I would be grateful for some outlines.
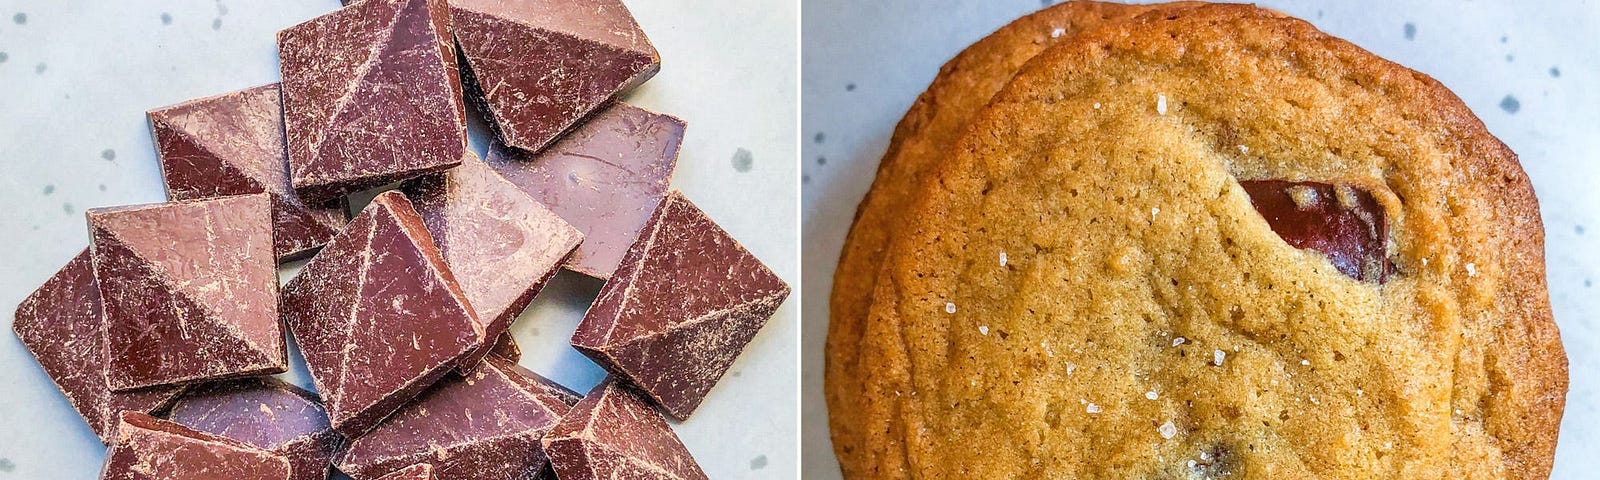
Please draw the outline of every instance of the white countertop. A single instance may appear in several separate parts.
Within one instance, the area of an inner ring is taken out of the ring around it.
[[[0,0],[0,185],[0,268],[0,311],[8,312],[87,244],[84,208],[164,201],[163,189],[144,110],[279,80],[274,32],[339,7],[338,0],[226,1],[89,0],[66,2]],[[663,70],[625,101],[685,119],[688,127],[673,183],[779,275],[798,289],[795,129],[797,5],[787,0],[625,0],[663,57]],[[773,317],[689,421],[674,428],[711,478],[792,478],[798,466],[797,354],[798,294]],[[0,338],[0,479],[94,479],[104,450],[8,329]],[[522,364],[582,393],[600,381],[604,373],[565,343],[601,283],[564,271],[512,328],[525,354]],[[479,128],[471,143],[481,155],[487,146]],[[309,388],[303,368],[288,377]]]
[[[1513,2],[1392,0],[1380,1],[1261,1],[1385,57],[1434,77],[1456,92],[1519,157],[1535,185],[1545,225],[1548,278],[1554,311],[1568,356],[1571,380],[1553,479],[1593,478],[1600,463],[1600,326],[1597,322],[1600,274],[1600,154],[1600,24],[1600,5],[1582,1]],[[823,339],[827,329],[827,303],[837,256],[856,206],[869,184],[895,124],[945,61],[969,44],[1020,15],[1042,7],[1039,0],[956,1],[952,0],[809,0],[803,9],[802,160],[803,241],[806,248],[802,349],[803,477],[810,479],[839,478],[827,433],[826,410],[821,391]]]

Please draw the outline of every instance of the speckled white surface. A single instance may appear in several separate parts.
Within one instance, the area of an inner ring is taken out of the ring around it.
[[[1383,56],[1436,78],[1455,91],[1520,158],[1535,185],[1546,229],[1548,276],[1555,316],[1569,357],[1571,382],[1553,479],[1594,478],[1600,462],[1600,327],[1597,323],[1600,273],[1600,187],[1600,49],[1600,4],[1582,0],[1523,2],[1389,0],[1381,1],[1261,1]],[[809,0],[803,8],[802,157],[803,238],[805,247],[802,359],[803,477],[821,479],[839,477],[827,435],[826,410],[821,391],[823,338],[827,327],[827,299],[839,250],[859,199],[868,187],[894,125],[947,58],[1015,17],[1041,7],[1040,0],[881,0],[877,1]]]
[[[279,80],[274,32],[338,7],[338,0],[229,1],[72,1],[0,0],[0,246],[0,310],[9,316],[19,302],[87,243],[83,208],[163,201],[164,195],[144,110]],[[626,101],[683,118],[689,125],[673,183],[789,283],[798,286],[795,134],[797,4],[786,0],[625,0],[663,57],[663,71]],[[799,331],[797,294],[767,325],[691,419],[674,427],[711,478],[792,478],[798,466],[796,339]],[[94,479],[104,450],[7,328],[0,336],[0,479]],[[523,364],[582,393],[600,381],[603,373],[565,343],[601,282],[563,272],[513,327],[524,352]],[[289,376],[300,385],[310,384],[302,368]],[[487,145],[479,134],[472,143],[480,155]]]

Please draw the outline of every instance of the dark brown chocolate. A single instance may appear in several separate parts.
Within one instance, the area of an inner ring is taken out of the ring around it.
[[[226,438],[194,430],[184,426],[137,412],[122,412],[117,440],[108,452],[100,479],[109,480],[290,480],[290,462],[282,456]]]
[[[99,290],[93,276],[90,252],[85,248],[16,308],[13,326],[16,335],[73,407],[102,441],[109,444],[115,437],[120,411],[147,413],[162,409],[185,389],[178,386],[155,387],[127,392],[112,392],[105,376],[106,367]]]
[[[91,209],[87,215],[91,232],[94,272],[101,296],[107,355],[106,378],[114,391],[278,373],[288,368],[283,328],[278,315],[276,257],[273,252],[270,198],[266,193],[162,204]]]
[[[345,223],[344,206],[338,202],[330,205],[307,205],[293,191],[289,179],[278,83],[197,99],[147,112],[152,128],[168,197],[172,200],[193,200],[254,193],[271,193],[272,199],[274,250],[281,261],[305,257],[332,238]]]
[[[391,473],[380,478],[379,480],[435,480],[433,473],[433,467],[429,464],[417,464]]]
[[[545,432],[578,401],[578,395],[553,382],[499,358],[489,357],[474,373],[450,375],[368,433],[352,441],[339,455],[338,469],[358,479],[375,478],[412,464],[427,463],[432,465],[434,477],[443,480],[470,480],[492,478],[535,478],[548,463],[539,443]]]
[[[675,165],[684,128],[682,120],[619,103],[603,111],[552,146],[536,155],[505,148],[492,150],[486,162],[505,177],[565,219],[583,233],[585,238],[566,264],[569,269],[602,279],[609,278],[649,217],[666,193]]]
[[[321,403],[314,394],[272,377],[212,383],[194,387],[174,404],[168,417],[170,421],[204,432],[227,438],[286,457],[292,466],[291,480],[326,480],[331,468],[331,459],[341,440],[340,436],[333,431]]]
[[[500,335],[491,348],[490,354],[509,361],[515,363],[519,361],[522,355],[520,347],[509,331]]]
[[[469,97],[487,108],[503,144],[529,151],[540,150],[613,99],[651,78],[660,68],[660,57],[621,0],[530,0],[510,2],[498,0],[450,0],[454,32],[469,70]]]
[[[790,292],[789,286],[677,191],[672,191],[652,216],[640,236],[577,327],[570,343],[609,371],[641,389],[668,414],[680,420],[689,416]]]
[[[436,245],[408,200],[398,190],[381,193],[283,289],[283,315],[295,337],[335,429],[349,437],[359,436],[426,388],[489,340]]]
[[[498,337],[508,331],[509,327],[583,239],[582,234],[469,152],[457,168],[408,182],[403,189],[423,220],[477,315],[484,323],[487,336]],[[474,368],[495,344],[489,344],[462,361],[463,368]]]
[[[466,146],[465,114],[446,0],[365,0],[278,32],[288,157],[295,191],[309,202],[320,202],[457,165]]]
[[[705,474],[660,414],[632,389],[612,378],[598,385],[545,435],[542,444],[558,477],[562,480],[659,479],[708,479]]]
[[[1353,186],[1311,182],[1293,182],[1278,180],[1241,181],[1253,205],[1266,219],[1273,230],[1291,246],[1317,251],[1326,256],[1339,271],[1354,279],[1379,283],[1385,282],[1393,268],[1387,257],[1388,226],[1385,211],[1368,191]]]

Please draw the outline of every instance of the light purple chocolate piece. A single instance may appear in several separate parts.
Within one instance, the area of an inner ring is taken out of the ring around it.
[[[679,419],[687,418],[788,295],[789,286],[675,190],[666,197],[576,329],[571,341],[574,347],[617,376],[640,388],[670,415]]]
[[[577,394],[514,364],[495,357],[489,357],[475,373],[450,375],[368,433],[350,442],[340,455],[337,468],[359,480],[375,478],[412,464],[427,463],[433,465],[433,477],[443,480],[470,480],[492,478],[535,478],[548,463],[539,442],[547,430],[578,401]]]
[[[117,440],[108,452],[100,478],[108,480],[290,480],[290,467],[287,459],[279,455],[226,438],[194,430],[184,426],[137,412],[122,412]]]
[[[183,391],[183,387],[167,386],[124,392],[112,392],[104,374],[106,367],[99,290],[94,278],[89,250],[84,249],[19,305],[15,313],[13,328],[21,343],[33,355],[45,372],[102,442],[109,444],[115,437],[121,411],[148,413],[162,409]]]
[[[486,163],[577,228],[585,237],[566,265],[569,269],[602,279],[609,278],[645,223],[667,192],[684,130],[684,123],[679,119],[619,103],[601,112],[558,142],[538,154],[530,154],[513,149],[499,148],[490,152]]]
[[[287,369],[286,345],[278,310],[276,257],[273,252],[270,198],[266,193],[162,204],[91,209],[87,214],[91,233],[94,270],[103,309],[108,382],[114,391],[278,373]]]
[[[335,429],[350,438],[361,435],[444,375],[468,355],[490,341],[418,214],[398,190],[380,194],[283,289],[283,315],[296,339]]]
[[[167,420],[204,432],[227,438],[286,457],[292,465],[291,480],[322,480],[327,479],[331,468],[331,459],[341,440],[340,436],[333,431],[321,403],[313,393],[271,377],[263,377],[236,381],[212,383],[194,387],[173,405]]]
[[[320,202],[457,165],[466,146],[465,114],[446,0],[375,0],[360,2],[278,32],[288,156],[294,190],[307,201]]]
[[[454,32],[467,65],[468,96],[491,113],[503,144],[529,151],[538,151],[615,98],[651,78],[660,68],[660,56],[620,0],[449,0]]]
[[[433,467],[429,464],[417,464],[391,473],[380,478],[379,480],[435,480],[433,473]]]
[[[172,200],[193,200],[263,192],[271,194],[275,254],[285,261],[305,257],[332,238],[344,224],[345,214],[342,202],[326,205],[308,205],[295,194],[290,184],[284,137],[279,84],[263,86],[197,99],[147,112],[152,128],[168,197]]]
[[[563,480],[616,480],[639,479],[681,480],[708,479],[660,414],[634,391],[611,378],[597,386],[568,412],[543,438],[542,444],[558,477]]]
[[[404,190],[423,220],[489,336],[496,338],[507,332],[510,326],[583,239],[582,234],[469,152],[456,169],[407,182]],[[495,344],[489,344],[462,361],[462,368],[473,369]]]

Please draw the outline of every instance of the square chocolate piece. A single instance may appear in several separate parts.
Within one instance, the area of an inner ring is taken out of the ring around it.
[[[542,445],[558,478],[565,480],[647,479],[703,480],[707,477],[661,415],[633,390],[610,378],[597,386],[568,412],[543,438]]]
[[[334,429],[349,437],[359,436],[442,377],[464,358],[484,345],[489,338],[420,218],[404,195],[395,190],[380,194],[284,288],[282,302],[284,319],[296,338],[312,378],[325,403]]]
[[[103,309],[108,382],[115,391],[279,373],[287,369],[286,344],[278,310],[276,257],[273,249],[270,197],[267,193],[161,204],[90,209],[87,214],[91,232],[93,267]]]
[[[16,308],[13,328],[21,343],[35,358],[59,390],[101,440],[108,445],[115,437],[121,411],[147,413],[162,409],[185,389],[179,386],[163,386],[125,392],[112,392],[105,375],[106,368],[99,288],[93,276],[90,252],[85,248]]]
[[[670,415],[679,419],[687,418],[788,295],[790,287],[678,192],[673,190],[660,205],[576,329],[570,344],[611,372],[638,387]]]
[[[569,269],[601,279],[609,278],[667,191],[676,162],[685,125],[680,119],[619,103],[603,111],[564,138],[537,155],[500,147],[491,151],[486,163],[577,228],[585,237],[566,265]]]
[[[184,426],[137,412],[123,412],[116,442],[109,450],[100,478],[104,480],[289,480],[291,468],[287,459],[279,455],[226,438],[194,430]]]
[[[376,478],[414,463],[432,464],[434,477],[443,480],[471,480],[493,478],[535,478],[548,464],[539,440],[578,400],[578,395],[549,380],[502,359],[490,356],[476,372],[450,375],[366,434],[351,441],[341,453],[338,462],[338,469],[358,479]]]
[[[486,334],[496,338],[506,333],[514,320],[528,305],[583,239],[582,234],[469,152],[458,168],[405,183],[404,190],[420,215],[477,315],[485,324]],[[462,368],[473,369],[495,344],[490,344],[463,361]]]
[[[446,0],[374,0],[359,2],[278,32],[282,79],[285,130],[292,183],[297,193],[308,202],[324,202],[344,195],[456,166],[466,147],[465,114]]]
[[[193,387],[172,406],[168,420],[196,430],[230,439],[283,456],[291,462],[291,480],[325,480],[329,475],[332,457],[342,439],[332,428],[319,399],[312,393],[272,377],[262,377],[235,381],[211,383]]]
[[[271,194],[275,254],[283,261],[304,257],[331,239],[345,223],[345,213],[341,202],[325,205],[311,205],[300,200],[291,187],[285,148],[279,84],[263,86],[197,99],[147,112],[152,128],[168,197],[172,200],[193,200],[263,192]]]
[[[503,144],[529,151],[540,150],[613,99],[651,78],[660,68],[660,57],[621,0],[450,0],[453,29],[468,68],[468,96],[489,111]]]

